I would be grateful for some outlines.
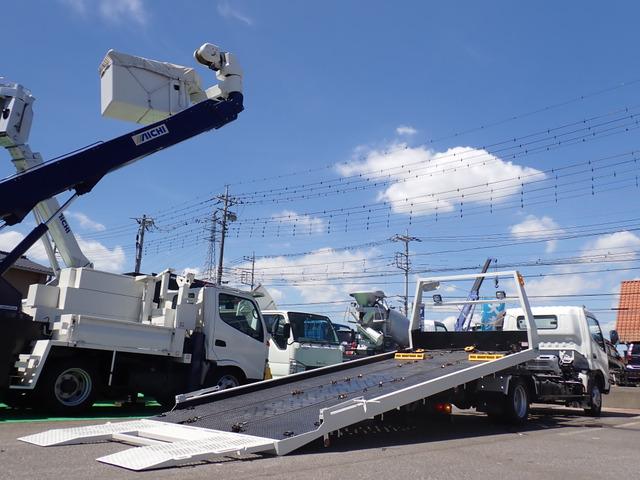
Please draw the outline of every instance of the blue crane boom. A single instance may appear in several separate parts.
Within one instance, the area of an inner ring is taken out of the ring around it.
[[[0,217],[10,226],[22,221],[38,202],[67,190],[74,190],[79,195],[87,193],[107,174],[132,162],[181,142],[211,129],[217,129],[233,121],[243,109],[243,95],[238,92],[231,92],[225,100],[209,99],[192,106],[166,119],[81,151],[38,166],[0,181]]]
[[[467,325],[467,330],[470,325],[470,321],[475,305],[476,304],[465,303],[457,319],[455,326],[455,331],[461,331],[465,329],[465,323],[469,320],[469,325]],[[474,301],[479,299],[479,292],[485,277],[477,277],[474,282],[469,294],[467,300]],[[488,270],[492,262],[497,261],[493,258],[488,258],[484,264],[481,273],[486,273]]]

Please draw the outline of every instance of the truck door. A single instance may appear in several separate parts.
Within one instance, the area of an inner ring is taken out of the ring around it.
[[[608,382],[608,358],[604,338],[599,323],[596,318],[590,315],[586,315],[587,321],[592,340],[591,345],[591,357],[589,360],[592,370],[601,370],[604,374],[605,382]]]
[[[213,341],[213,350],[216,360],[220,366],[235,365],[241,368],[248,379],[263,379],[265,364],[267,357],[267,345],[263,322],[258,308],[252,299],[229,293],[218,293],[218,309]]]
[[[272,315],[275,317],[271,333],[272,336],[269,348],[269,363],[272,375],[274,378],[288,375],[290,372],[290,357],[289,338],[284,338],[284,327],[287,322],[283,314]]]

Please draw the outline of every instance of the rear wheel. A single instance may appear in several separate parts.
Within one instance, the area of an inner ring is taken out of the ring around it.
[[[517,424],[525,423],[528,417],[530,401],[528,386],[521,379],[513,378],[510,383],[508,393],[505,399],[505,402],[503,414],[504,418],[508,423]]]
[[[601,415],[602,403],[602,394],[600,382],[597,378],[589,378],[588,387],[588,392],[589,396],[588,405],[584,410],[587,415],[595,417],[599,417]]]
[[[241,385],[241,381],[240,377],[235,371],[223,369],[214,375],[212,382],[212,386],[217,386],[221,389],[233,388]]]
[[[57,414],[74,415],[85,411],[93,405],[99,388],[98,381],[94,366],[90,363],[81,359],[71,359],[56,362],[46,366],[37,388],[40,400],[47,409]]]

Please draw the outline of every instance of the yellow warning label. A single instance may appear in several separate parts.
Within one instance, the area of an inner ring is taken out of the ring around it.
[[[399,360],[424,360],[425,356],[425,353],[397,353],[394,355],[394,359]]]
[[[473,354],[469,354],[468,360],[471,361],[487,361],[499,359],[504,357],[504,354],[485,354],[471,353]]]

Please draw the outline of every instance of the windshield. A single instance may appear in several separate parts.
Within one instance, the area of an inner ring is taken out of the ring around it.
[[[288,314],[294,341],[309,343],[320,343],[339,344],[338,339],[333,326],[328,317],[305,313],[290,312]]]

